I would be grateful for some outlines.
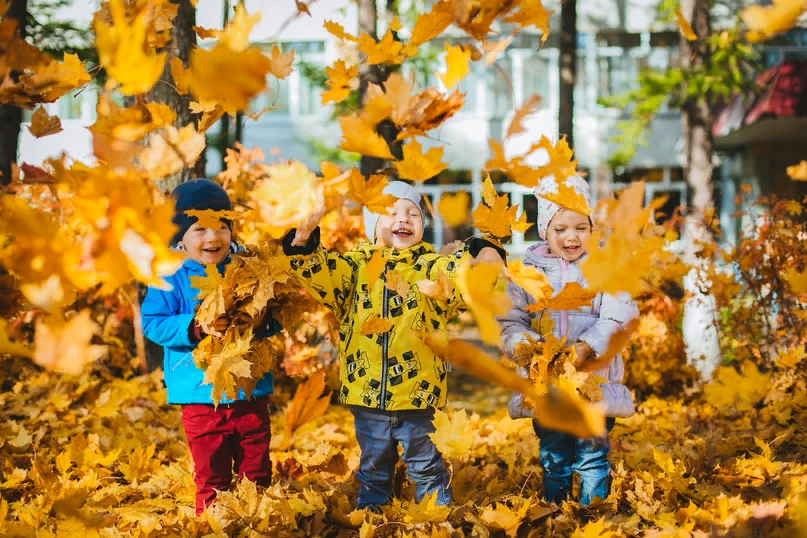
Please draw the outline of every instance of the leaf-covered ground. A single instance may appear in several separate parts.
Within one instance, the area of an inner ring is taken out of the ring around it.
[[[619,421],[612,435],[613,493],[605,502],[586,510],[574,503],[551,507],[542,501],[541,472],[537,460],[539,444],[527,420],[512,421],[503,410],[508,394],[454,371],[452,407],[469,409],[470,419],[464,425],[461,412],[448,409],[449,425],[460,429],[444,436],[471,447],[462,457],[449,457],[456,504],[448,509],[412,502],[413,486],[404,480],[400,498],[377,514],[354,510],[357,485],[353,472],[359,459],[349,411],[333,404],[326,414],[288,436],[283,427],[285,408],[274,413],[271,450],[275,471],[272,487],[260,493],[249,482],[241,482],[204,516],[194,517],[192,466],[180,428],[179,407],[165,405],[159,371],[151,376],[125,380],[85,376],[68,379],[45,373],[24,373],[0,397],[5,444],[0,449],[2,472],[0,511],[3,536],[402,536],[622,536],[798,536],[807,534],[807,470],[805,445],[807,397],[804,384],[784,376],[775,381],[764,400],[751,409],[720,414],[697,394],[683,400],[648,399],[633,418]]]

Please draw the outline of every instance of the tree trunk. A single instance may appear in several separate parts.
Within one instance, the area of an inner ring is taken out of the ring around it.
[[[179,7],[171,31],[171,39],[164,49],[167,53],[165,68],[159,80],[155,85],[146,95],[146,101],[163,103],[169,105],[176,114],[175,127],[180,128],[198,119],[190,110],[191,95],[180,95],[177,90],[170,69],[170,60],[175,57],[180,58],[187,69],[189,65],[189,55],[191,50],[196,44],[196,35],[193,29],[195,22],[195,8],[190,0],[170,0],[174,3],[178,3]],[[183,182],[204,174],[203,169],[199,175],[196,166],[190,166],[182,169],[175,174],[160,181],[159,186],[161,190],[169,192],[178,185]]]
[[[714,237],[704,219],[705,213],[714,208],[712,184],[713,164],[712,118],[708,105],[708,96],[698,96],[702,99],[690,99],[682,108],[682,127],[685,146],[684,175],[691,191],[691,202],[684,226],[684,261],[693,267],[684,280],[685,286],[690,295],[685,304],[682,328],[689,363],[695,366],[704,381],[709,381],[722,359],[719,337],[716,300],[709,290],[710,286],[705,269],[711,260],[699,256],[700,244],[714,242]],[[710,33],[709,0],[681,0],[681,10],[684,17],[689,21],[698,39],[692,42],[681,38],[681,61],[683,67],[698,67],[706,62],[708,52],[703,43]]]
[[[12,166],[17,160],[19,137],[22,120],[22,109],[14,105],[1,104],[0,109],[0,175],[0,186],[11,183]],[[11,0],[10,6],[4,18],[17,21],[16,35],[24,39],[27,34],[26,26],[28,13],[27,6],[27,0]],[[15,77],[19,75],[13,73],[9,76]]]
[[[574,92],[577,69],[577,25],[576,0],[565,0],[561,6],[561,21],[559,51],[559,96],[558,119],[558,132],[559,138],[565,135],[570,148],[574,148]]]

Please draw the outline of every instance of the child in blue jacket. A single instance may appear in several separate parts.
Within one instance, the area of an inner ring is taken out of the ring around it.
[[[216,408],[213,404],[211,384],[204,382],[204,371],[193,362],[192,351],[206,334],[221,336],[226,329],[226,319],[214,326],[201,326],[195,319],[195,311],[201,302],[196,298],[200,291],[191,285],[190,276],[204,276],[206,265],[215,264],[222,275],[236,245],[232,241],[231,221],[222,220],[219,229],[200,227],[197,218],[186,215],[185,210],[231,210],[232,206],[226,191],[213,182],[205,179],[197,179],[180,184],[172,193],[176,203],[173,221],[179,228],[172,241],[173,245],[189,257],[174,274],[166,278],[170,292],[150,287],[141,308],[143,327],[146,337],[164,347],[164,372],[168,403],[182,405],[182,423],[194,463],[196,491],[196,513],[200,514],[215,499],[216,491],[229,489],[232,479],[233,465],[238,476],[244,476],[264,488],[270,484],[271,466],[269,457],[270,427],[268,396],[273,390],[273,377],[268,373],[258,383],[248,400],[241,390],[236,400],[222,400]],[[267,318],[255,331],[256,337],[268,337],[280,330],[278,323],[267,314]]]

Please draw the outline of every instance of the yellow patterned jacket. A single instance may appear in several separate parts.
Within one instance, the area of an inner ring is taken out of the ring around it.
[[[446,404],[446,364],[430,350],[422,340],[422,333],[443,330],[465,305],[458,291],[445,301],[426,296],[419,290],[418,281],[436,279],[439,271],[444,271],[452,283],[456,276],[456,269],[463,258],[471,259],[484,247],[494,245],[478,238],[471,240],[464,250],[448,256],[436,253],[431,245],[421,242],[403,251],[383,246],[386,264],[381,275],[369,290],[366,273],[367,265],[374,252],[382,247],[364,243],[343,254],[326,250],[320,245],[318,228],[311,234],[307,246],[291,247],[294,229],[283,240],[284,253],[291,258],[291,267],[297,278],[310,294],[333,311],[340,323],[340,401],[346,404],[392,411],[441,408]],[[393,323],[390,331],[361,335],[362,324],[374,314]],[[389,273],[397,272],[410,287],[405,297],[385,286]]]

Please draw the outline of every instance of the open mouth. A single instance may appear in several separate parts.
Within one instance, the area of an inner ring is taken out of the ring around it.
[[[395,230],[393,231],[393,235],[399,238],[403,239],[407,239],[412,237],[413,236],[413,232],[405,229],[398,229],[400,230]]]
[[[579,251],[580,247],[581,246],[571,246],[569,247],[564,247],[564,250],[569,253],[572,254],[573,254]]]
[[[201,249],[205,252],[205,253],[213,255],[222,253],[223,248],[219,246],[217,247],[209,247]]]

